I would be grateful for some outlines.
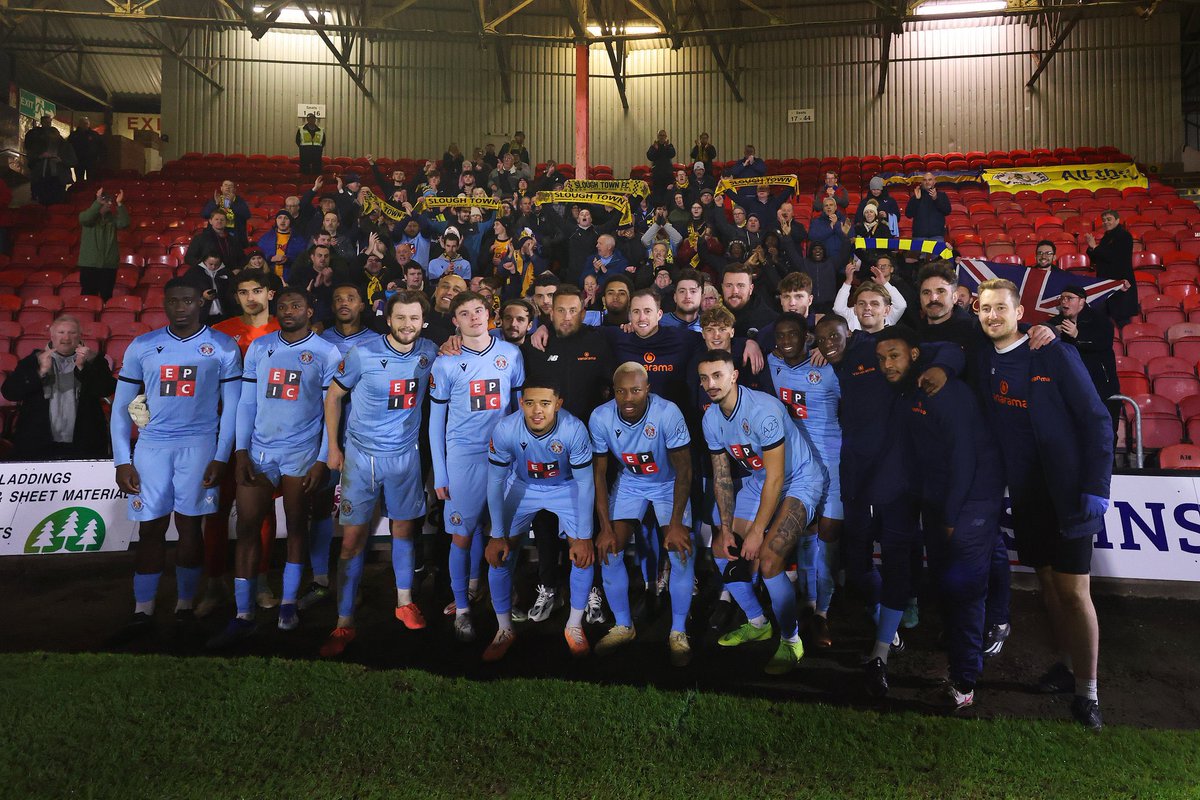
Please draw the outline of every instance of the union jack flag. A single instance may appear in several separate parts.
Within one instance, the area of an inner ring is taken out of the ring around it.
[[[1063,289],[1076,285],[1085,291],[1087,303],[1095,307],[1112,292],[1121,288],[1123,284],[1121,280],[1101,279],[1093,274],[1050,270],[990,262],[979,259],[959,257],[957,261],[957,270],[960,284],[976,294],[981,283],[993,279],[1006,279],[1013,282],[1018,288],[1024,310],[1023,322],[1034,324],[1045,321],[1058,314],[1059,299]]]

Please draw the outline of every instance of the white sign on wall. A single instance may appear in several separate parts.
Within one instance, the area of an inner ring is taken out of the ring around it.
[[[298,118],[302,119],[306,118],[309,114],[313,114],[319,119],[325,119],[326,115],[326,106],[323,104],[298,104],[298,110],[297,114]]]
[[[113,124],[111,133],[132,140],[136,131],[151,131],[161,134],[161,115],[154,114],[113,113]]]
[[[112,461],[68,461],[0,464],[0,556],[126,551],[136,539],[136,525],[127,519],[127,497],[116,488]],[[1112,479],[1112,500],[1103,529],[1096,538],[1091,574],[1099,577],[1200,582],[1200,476],[1116,476]],[[284,517],[281,504],[277,505],[278,535],[284,535]],[[380,520],[374,533],[387,536],[387,520]],[[167,538],[175,539],[173,524]]]
[[[804,109],[788,109],[788,123],[813,123],[815,120],[815,109],[809,108]]]

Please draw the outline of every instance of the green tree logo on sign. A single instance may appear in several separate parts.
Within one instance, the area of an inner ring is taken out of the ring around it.
[[[105,535],[105,525],[102,517],[92,509],[83,507],[70,507],[59,510],[48,516],[36,525],[29,535],[24,550],[25,554],[43,554],[61,552],[93,552],[101,549]]]

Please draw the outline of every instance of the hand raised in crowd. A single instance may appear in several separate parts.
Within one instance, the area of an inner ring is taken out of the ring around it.
[[[1064,319],[1059,325],[1062,335],[1074,338],[1078,336],[1078,328],[1077,324],[1074,320]]]
[[[96,189],[95,196],[97,200],[101,199],[104,193],[103,187]]]
[[[115,198],[115,202],[117,206],[123,205],[124,193],[123,189],[117,191]]]
[[[853,260],[844,267],[844,283],[848,285],[852,285],[854,281],[858,268],[858,266]]]
[[[365,158],[369,165],[375,165],[375,157],[371,154],[366,154]]]
[[[214,190],[213,196],[214,202],[219,203],[222,201],[223,197],[222,193],[219,187]]]
[[[341,176],[336,177],[337,188],[339,193],[344,190],[344,182]]]
[[[1090,232],[1085,234],[1085,238],[1089,248],[1095,248],[1097,244],[1094,234]]]
[[[82,369],[85,364],[95,358],[97,353],[89,348],[85,345],[81,344],[75,349],[75,369]]]
[[[938,192],[936,186],[929,188],[929,195],[931,199],[936,199]]]
[[[39,370],[39,375],[44,378],[49,375],[53,367],[53,350],[48,343],[47,347],[38,353],[37,359]]]
[[[871,266],[870,270],[873,280],[881,285],[886,285],[887,282],[884,278],[881,270],[876,266]]]
[[[843,235],[848,235],[851,231],[853,226],[851,222],[848,218],[844,219],[840,225],[840,229]],[[836,220],[836,213],[834,216]]]
[[[923,195],[923,188],[920,186],[915,186],[913,194],[914,199],[920,199]]]
[[[314,193],[318,193],[324,185],[324,180],[323,176],[318,176],[315,180],[313,184],[312,190]]]

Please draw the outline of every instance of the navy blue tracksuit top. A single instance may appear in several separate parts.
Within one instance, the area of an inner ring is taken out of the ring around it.
[[[1103,519],[1083,520],[1082,494],[1109,498],[1113,458],[1112,421],[1075,349],[1058,341],[1033,351],[1026,340],[1008,353],[998,354],[993,346],[981,348],[975,353],[974,381],[984,417],[1004,456],[1007,483],[1014,500],[1019,503],[1024,488],[1041,482],[1050,492],[1064,537],[1075,538],[1094,535],[1102,527]]]
[[[875,334],[860,330],[852,334],[841,362],[835,367],[842,390],[842,396],[839,414],[843,435],[841,467],[841,490],[844,500],[880,505],[893,501],[906,492],[916,490],[910,485],[911,471],[907,462],[907,448],[903,440],[903,404],[896,390],[886,380],[879,369]],[[960,374],[964,365],[964,358],[960,349],[954,346],[927,345],[920,362],[915,368],[918,374],[929,366],[940,366],[952,376]]]

